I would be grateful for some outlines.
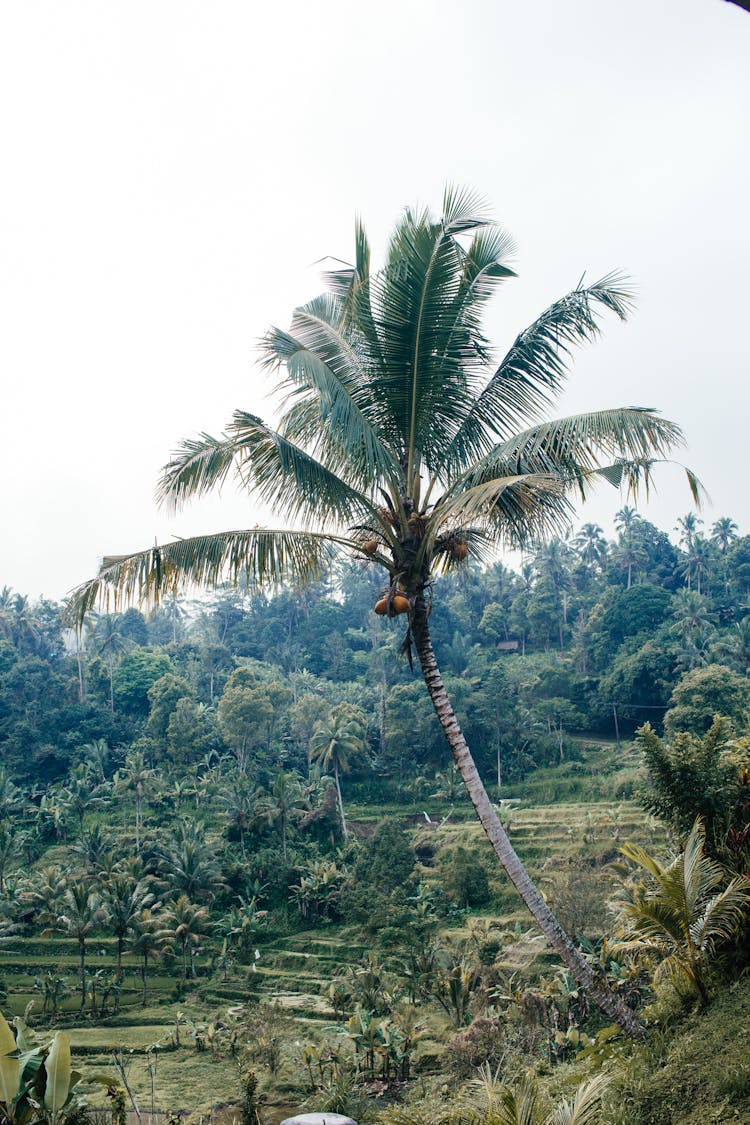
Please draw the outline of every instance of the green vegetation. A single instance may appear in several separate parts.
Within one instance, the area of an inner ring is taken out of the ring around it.
[[[176,507],[223,485],[229,474],[279,514],[313,530],[256,530],[204,536],[106,561],[97,577],[73,594],[71,613],[80,625],[87,611],[111,597],[157,598],[190,586],[212,587],[229,573],[259,591],[286,581],[300,588],[321,577],[335,553],[353,553],[381,568],[389,584],[373,607],[381,617],[405,615],[407,629],[400,649],[411,663],[415,652],[436,716],[478,816],[499,861],[550,944],[603,1011],[634,1036],[642,1032],[632,1012],[596,976],[551,911],[514,850],[480,777],[435,656],[430,623],[435,577],[500,545],[526,546],[569,526],[572,496],[584,499],[592,482],[602,478],[636,496],[650,485],[653,467],[684,442],[679,428],[650,409],[627,407],[541,421],[562,389],[572,348],[596,336],[603,310],[626,319],[632,294],[615,274],[563,296],[520,334],[497,367],[482,328],[482,316],[498,285],[514,275],[507,263],[511,244],[474,193],[448,186],[441,216],[407,209],[392,233],[382,268],[372,272],[369,241],[357,222],[354,265],[328,274],[326,292],[294,312],[290,330],[270,329],[263,342],[263,364],[268,373],[282,372],[283,410],[275,432],[255,416],[237,410],[226,435],[187,441],[162,473],[160,498]],[[336,754],[333,763],[345,842],[347,838]],[[691,471],[685,471],[696,502],[700,486]],[[558,699],[556,711],[576,709]],[[693,569],[687,564],[688,598]]]
[[[122,1118],[125,1096],[141,1124],[144,1112],[200,1115],[225,1102],[229,1120],[267,1124],[303,1102],[369,1122],[689,1122],[693,1106],[674,1092],[693,1034],[744,989],[750,850],[748,539],[725,517],[704,537],[694,513],[679,520],[679,543],[624,506],[611,544],[595,524],[539,544],[538,534],[561,529],[571,493],[600,475],[634,489],[680,434],[651,411],[623,410],[539,423],[563,377],[570,348],[598,332],[597,309],[625,315],[628,296],[613,279],[573,291],[524,332],[494,369],[478,322],[483,303],[507,270],[503,238],[466,197],[449,192],[442,221],[408,212],[395,233],[384,270],[373,274],[361,229],[355,267],[329,277],[331,293],[296,311],[291,333],[269,333],[268,366],[285,365],[289,381],[278,433],[239,413],[224,437],[187,443],[164,473],[163,497],[177,503],[222,483],[232,471],[290,518],[301,517],[321,531],[252,532],[189,540],[113,561],[73,601],[81,630],[68,630],[63,607],[2,591],[0,606],[0,958],[3,1004],[15,1023],[4,1035],[5,1120],[33,1089],[35,1114],[47,1096],[24,1067],[69,1069],[68,1043],[117,1094],[70,1106],[70,1119]],[[705,1120],[750,1119],[749,1088],[742,1072],[709,1081]],[[106,588],[166,599],[153,611],[94,612],[95,594]],[[503,538],[526,548],[520,572],[482,564],[484,551]],[[183,579],[216,582],[227,564],[234,582],[191,604],[176,599]],[[52,1119],[66,1117],[68,1102],[53,1094]],[[413,678],[415,652],[429,691]],[[487,835],[517,891],[495,864]]]

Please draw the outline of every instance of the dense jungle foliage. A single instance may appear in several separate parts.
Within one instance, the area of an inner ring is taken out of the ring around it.
[[[719,1117],[678,1116],[677,1079],[656,1103],[686,1018],[707,1020],[743,982],[750,823],[750,541],[725,517],[704,533],[693,513],[679,521],[677,542],[626,506],[616,517],[616,542],[591,523],[525,557],[519,569],[465,567],[443,580],[430,625],[461,725],[504,820],[570,933],[651,1028],[646,1045],[625,1045],[543,948],[481,839],[422,682],[399,653],[403,629],[374,615],[382,581],[366,563],[341,566],[316,588],[261,598],[228,588],[194,602],[171,601],[150,613],[89,614],[80,637],[66,626],[62,606],[4,590],[0,596],[0,970],[18,1036],[64,1025],[99,1070],[113,1067],[107,1044],[131,1045],[136,1071],[120,1060],[120,1075],[172,1109],[236,1103],[246,1121],[274,1120],[262,1097],[288,1107],[309,1101],[365,1120],[434,1121],[437,1090],[449,1121],[506,1121],[513,1099],[541,1122],[571,1083],[605,1073],[579,1091],[604,1121],[750,1120],[747,1074],[711,1095]],[[204,1074],[221,1065],[220,1091]],[[484,1087],[471,1086],[484,1065]]]

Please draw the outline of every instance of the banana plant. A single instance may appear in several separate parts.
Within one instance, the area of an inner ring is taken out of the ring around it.
[[[61,1125],[84,1107],[86,1102],[82,1074],[72,1069],[70,1039],[66,1033],[57,1031],[49,1043],[40,1044],[22,1019],[16,1018],[16,1035],[0,1012],[0,1117],[5,1125]],[[111,1087],[117,1085],[116,1080],[109,1076],[98,1076],[91,1079]]]

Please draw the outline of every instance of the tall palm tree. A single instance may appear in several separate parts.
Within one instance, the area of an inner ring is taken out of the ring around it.
[[[123,557],[105,558],[99,575],[76,591],[70,609],[78,620],[96,604],[170,596],[190,583],[209,587],[227,579],[253,587],[307,583],[325,574],[336,548],[379,564],[387,584],[379,608],[386,616],[405,615],[404,652],[418,658],[436,713],[479,815],[499,859],[559,955],[610,1013],[636,1031],[636,1019],[595,981],[591,970],[562,930],[511,847],[481,781],[446,692],[431,641],[429,623],[435,577],[471,557],[485,559],[498,544],[522,546],[568,528],[575,494],[585,498],[593,481],[602,476],[633,494],[650,483],[654,464],[683,441],[679,428],[645,407],[605,410],[552,421],[542,420],[564,384],[573,347],[599,334],[598,313],[608,310],[624,320],[632,300],[620,277],[612,275],[590,285],[580,284],[521,332],[498,365],[481,328],[482,312],[500,284],[515,274],[507,262],[512,244],[472,194],[448,188],[439,220],[426,211],[406,211],[394,230],[382,270],[371,272],[369,245],[361,224],[356,225],[355,264],[327,275],[328,291],[295,311],[290,330],[271,329],[263,344],[262,365],[285,397],[277,431],[250,414],[238,410],[225,434],[186,441],[163,471],[160,498],[174,508],[223,484],[232,476],[292,524],[287,530],[252,529],[184,539]],[[695,498],[699,484],[688,474]]]
[[[675,530],[679,531],[679,542],[686,552],[690,553],[695,536],[699,533],[699,527],[705,522],[692,511],[682,517],[678,518]]]
[[[114,669],[117,658],[129,648],[129,641],[122,631],[122,616],[114,614],[104,614],[96,616],[93,632],[93,646],[95,652],[106,660],[109,676],[109,694],[110,710],[114,715],[114,690],[113,685]]]
[[[332,709],[329,718],[317,723],[310,742],[309,760],[311,764],[316,762],[324,772],[333,771],[340,818],[344,841],[348,842],[348,830],[345,818],[339,774],[349,772],[351,758],[365,751],[365,726],[364,717],[357,714],[358,709],[347,703],[341,703]]]
[[[261,791],[245,772],[238,771],[230,778],[230,784],[219,795],[219,803],[232,826],[236,828],[239,836],[242,855],[246,857],[245,842],[245,836],[256,821],[256,809]]]

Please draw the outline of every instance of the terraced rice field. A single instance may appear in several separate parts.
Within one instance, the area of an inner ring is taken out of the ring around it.
[[[253,999],[273,1005],[292,1023],[294,1041],[315,1038],[331,1027],[335,1019],[328,995],[329,983],[365,957],[369,947],[344,927],[332,926],[265,941],[258,935],[259,959],[256,965],[235,965],[226,981],[218,970],[209,976],[206,957],[197,959],[199,977],[180,990],[179,966],[170,971],[157,965],[149,976],[147,1002],[143,1003],[139,960],[126,953],[123,959],[124,976],[117,1014],[111,994],[105,1016],[92,1017],[89,1011],[79,1017],[78,946],[73,938],[12,937],[0,947],[0,975],[7,993],[3,1011],[20,1015],[33,1000],[32,1021],[43,1027],[41,993],[34,983],[48,972],[65,976],[70,991],[59,1007],[85,1071],[112,1072],[112,1052],[122,1049],[133,1087],[142,1104],[150,1098],[151,1067],[156,1066],[157,1101],[165,1106],[203,1116],[216,1104],[236,1102],[240,1093],[235,1060],[195,1049],[194,1029]],[[512,842],[541,884],[549,874],[566,868],[572,856],[597,868],[616,855],[620,842],[629,838],[659,852],[667,842],[663,828],[647,818],[634,802],[595,802],[513,807],[506,817]],[[421,875],[426,883],[440,878],[429,854],[459,845],[472,849],[490,871],[497,908],[482,915],[505,929],[530,930],[531,921],[501,872],[496,872],[492,854],[469,805],[461,802],[442,829],[421,825],[412,831],[427,861]],[[87,969],[113,974],[116,952],[114,938],[94,937],[87,944]],[[535,940],[508,950],[509,964],[544,955],[544,943]],[[355,809],[351,819],[364,825],[389,815],[404,819],[404,810]],[[427,802],[426,811],[436,822],[448,810],[435,802]],[[292,1068],[293,1046],[286,1064]]]

